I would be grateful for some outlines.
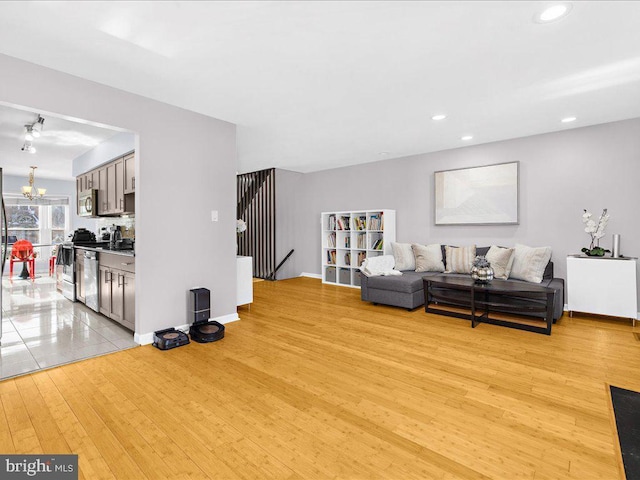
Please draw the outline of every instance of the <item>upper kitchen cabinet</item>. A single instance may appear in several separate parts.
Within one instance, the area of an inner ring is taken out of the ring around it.
[[[123,160],[124,162],[124,194],[135,193],[135,153],[132,153],[125,156]]]
[[[128,194],[126,190],[126,157],[113,161],[113,186],[114,202],[111,214],[126,214],[134,212],[134,195]],[[108,174],[108,183],[111,178]]]
[[[99,215],[107,215],[110,213],[108,207],[108,194],[107,171],[107,166],[97,169],[94,173],[94,177],[96,181],[97,189],[98,190],[97,195],[98,204],[97,213]]]
[[[78,194],[87,190],[97,189],[97,216],[113,216],[134,213],[135,191],[134,153],[130,153],[114,160],[98,168],[77,177],[76,181]]]
[[[77,186],[77,192],[84,192],[92,189],[97,188],[94,184],[93,177],[94,179],[94,172],[92,171],[81,175],[76,178]]]

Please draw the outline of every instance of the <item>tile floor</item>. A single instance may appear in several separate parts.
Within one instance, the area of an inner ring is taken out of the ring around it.
[[[133,333],[111,320],[93,311],[80,302],[73,303],[62,296],[56,289],[55,281],[52,277],[42,276],[33,281],[19,279],[15,275],[12,282],[6,277],[2,277],[2,336],[0,340],[0,380],[67,363],[137,346],[133,339]]]

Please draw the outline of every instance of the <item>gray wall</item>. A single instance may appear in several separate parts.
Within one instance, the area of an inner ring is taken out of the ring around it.
[[[236,318],[235,202],[236,132],[235,125],[6,56],[0,54],[0,70],[3,78],[0,84],[0,102],[28,107],[46,115],[59,114],[121,128],[138,134],[136,145],[136,282],[136,333],[149,340],[149,334],[161,328],[187,323],[187,306],[188,290],[195,287],[208,287],[212,292],[212,317]],[[196,247],[189,251],[180,251],[181,240],[188,240]],[[177,254],[187,259],[178,269],[172,261]],[[214,209],[219,211],[219,222],[211,222],[211,213]]]
[[[295,250],[291,257],[286,261],[276,275],[277,280],[294,277],[299,275],[300,253],[296,248],[296,239],[300,234],[297,215],[300,206],[297,200],[297,190],[300,182],[304,175],[300,173],[280,169],[276,169],[276,250],[276,265],[284,259],[291,249]]]
[[[135,149],[136,137],[134,133],[128,132],[120,132],[88,151],[73,160],[72,169],[73,176],[78,176],[131,151]]]
[[[320,212],[334,210],[395,209],[397,218],[397,240],[403,242],[488,245],[493,244],[512,245],[517,242],[532,246],[552,246],[556,275],[566,279],[566,255],[579,252],[581,248],[590,245],[581,220],[583,209],[587,209],[597,216],[607,207],[611,217],[600,245],[610,249],[612,233],[621,234],[621,253],[628,256],[640,256],[640,223],[637,209],[640,202],[640,119],[624,121],[422,155],[306,174],[302,178],[296,191],[300,211],[296,214],[298,235],[295,246],[299,272],[320,274]],[[433,208],[433,171],[514,161],[520,161],[520,224],[511,226],[435,226]]]
[[[76,190],[76,181],[45,178],[40,178],[36,169],[35,180],[35,186],[41,188],[47,188],[46,196],[54,196],[67,197],[69,200],[70,208],[74,206],[74,202]],[[21,194],[21,190],[22,186],[28,185],[28,180],[29,168],[25,167],[25,176],[3,175],[3,194]]]

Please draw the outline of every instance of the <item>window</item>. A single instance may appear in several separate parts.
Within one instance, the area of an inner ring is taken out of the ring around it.
[[[40,206],[7,205],[6,208],[8,231],[8,236],[14,236],[18,239],[25,239],[34,244],[40,244]]]
[[[25,204],[19,199],[15,199],[8,196],[5,198],[8,236],[14,236],[18,239],[25,239],[34,244],[47,245],[63,243],[69,228],[69,204],[62,205],[58,204]]]

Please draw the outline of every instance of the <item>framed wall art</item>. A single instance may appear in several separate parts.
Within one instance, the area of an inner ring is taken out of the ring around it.
[[[519,224],[519,162],[514,162],[467,168],[434,172],[435,210],[435,225],[480,225]]]

